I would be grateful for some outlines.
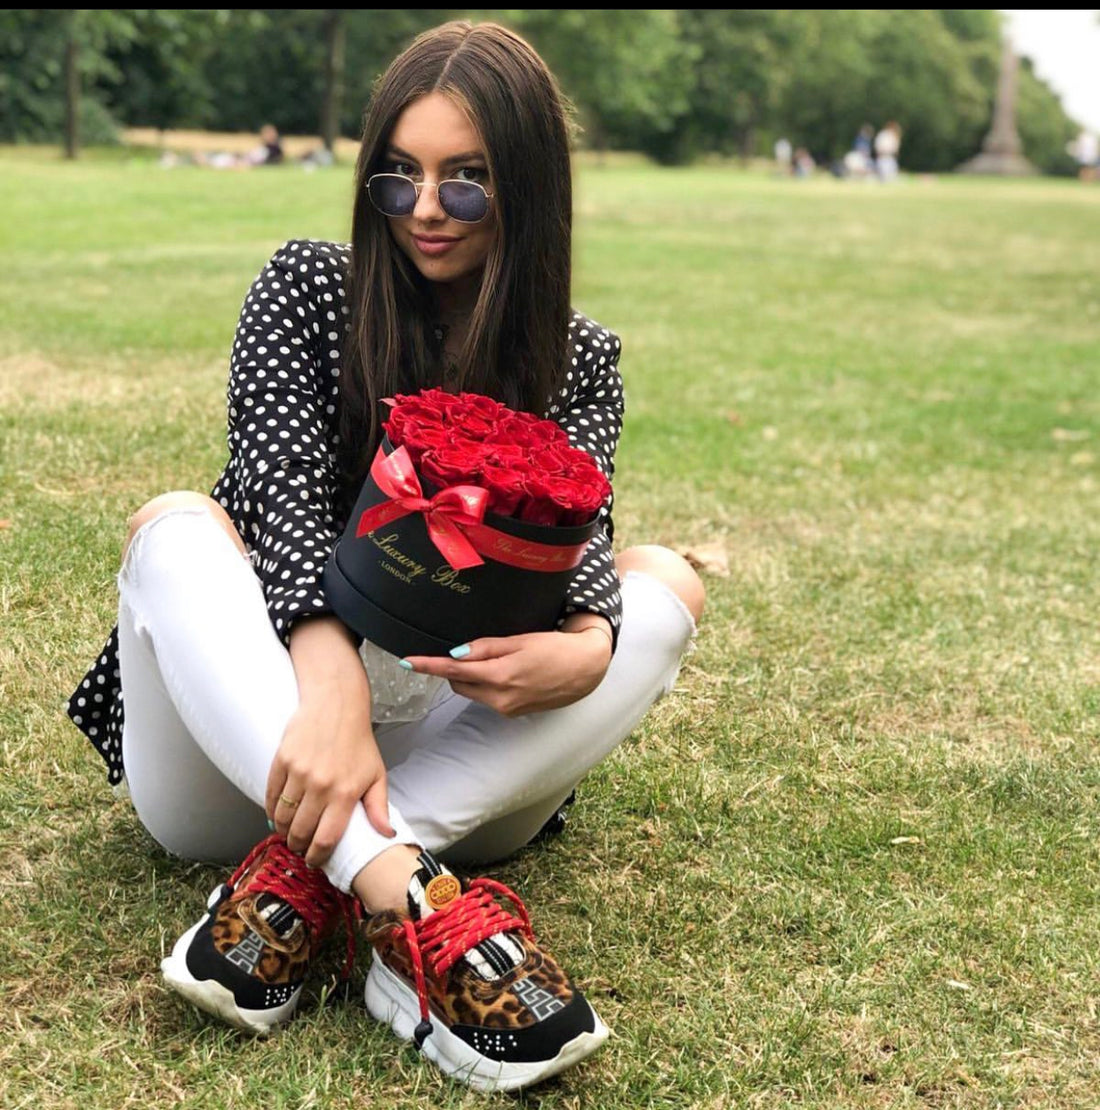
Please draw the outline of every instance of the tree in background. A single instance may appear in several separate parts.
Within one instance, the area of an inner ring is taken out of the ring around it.
[[[1017,129],[1025,152],[1030,161],[1044,172],[1072,176],[1078,172],[1077,161],[1068,153],[1067,146],[1081,131],[1080,125],[1066,114],[1059,98],[1047,84],[1035,74],[1030,59],[1025,57],[1021,61],[1018,73],[1017,102]]]
[[[214,130],[250,131],[270,121],[284,134],[324,135],[327,129],[335,134],[357,136],[372,84],[394,55],[422,30],[451,17],[452,13],[433,9],[369,10],[329,10],[275,9],[233,11],[204,63],[205,77],[214,91],[214,107],[206,126]],[[345,57],[342,67],[332,54],[342,33]],[[343,87],[332,84],[338,75]]]
[[[108,52],[113,71],[99,80],[100,95],[114,116],[132,126],[149,126],[162,131],[174,127],[204,128],[216,117],[218,92],[210,73],[211,61],[220,40],[248,22],[247,13],[234,13],[224,10],[177,10],[151,9],[130,12],[135,32],[128,40],[117,42]]]
[[[938,11],[926,10],[879,11],[869,23],[868,48],[872,70],[864,111],[878,113],[878,124],[894,118],[903,124],[902,161],[925,169],[945,171],[954,167],[961,153],[980,140],[991,113],[991,93],[995,87],[999,54],[999,34],[993,25],[984,39],[968,43],[952,32]],[[843,138],[847,145],[836,144],[841,155],[851,142],[855,127]]]
[[[746,159],[754,154],[759,130],[772,124],[795,72],[787,60],[800,32],[798,13],[787,10],[738,10],[684,9],[680,14],[681,35],[697,49],[689,112],[682,126],[691,130],[690,151],[736,152]]]
[[[64,142],[70,157],[75,157],[81,140],[92,143],[114,142],[117,127],[96,89],[98,82],[122,79],[110,55],[114,46],[131,41],[137,32],[129,12],[115,10],[0,9],[0,142]]]
[[[334,150],[339,131],[343,97],[347,22],[345,9],[326,11],[325,29],[326,47],[325,70],[325,91],[321,114],[321,137],[324,146],[331,154]]]
[[[992,116],[1003,18],[994,10],[618,10],[534,9],[467,12],[475,20],[493,19],[530,38],[556,73],[582,123],[581,141],[594,149],[637,149],[665,163],[680,163],[711,153],[748,156],[780,135],[812,151],[818,162],[840,161],[861,125],[897,119],[904,129],[900,163],[909,170],[947,170],[978,150]],[[339,134],[357,136],[374,80],[394,55],[422,30],[463,13],[442,9],[395,10],[307,9],[70,11],[0,10],[0,141],[57,141],[63,138],[67,87],[71,138],[80,131],[89,143],[109,140],[115,120],[131,125],[254,131],[269,122],[286,134],[320,134],[327,145]],[[1065,147],[1078,128],[1026,61],[1020,70],[1017,123],[1029,160],[1048,172],[1073,172]],[[65,56],[71,58],[70,81],[65,81]]]
[[[789,74],[772,124],[785,132],[795,147],[802,146],[811,152],[818,164],[843,155],[859,127],[873,110],[869,92],[875,81],[874,61],[870,47],[877,12],[845,10],[841,11],[805,11],[791,14],[798,16],[784,59]]]
[[[664,10],[553,10],[485,12],[529,39],[539,51],[578,110],[585,144],[597,150],[627,146],[666,160],[681,146],[682,123],[688,113],[698,49],[681,35],[676,11]]]

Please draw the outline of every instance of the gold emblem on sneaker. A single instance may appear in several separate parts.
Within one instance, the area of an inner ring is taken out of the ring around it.
[[[461,887],[459,881],[453,874],[441,874],[432,878],[425,888],[424,896],[429,906],[434,910],[439,910],[457,898],[461,892]]]

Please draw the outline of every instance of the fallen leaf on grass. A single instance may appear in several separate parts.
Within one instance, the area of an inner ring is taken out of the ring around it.
[[[0,531],[12,528],[12,521],[8,519],[0,519]]]
[[[1084,440],[1089,437],[1089,431],[1081,429],[1077,430],[1055,427],[1052,431],[1052,438],[1057,442],[1074,442]]]
[[[725,417],[728,423],[735,426],[739,426],[743,424],[743,419],[740,413],[734,410],[726,411]]]
[[[1070,464],[1074,466],[1090,466],[1095,460],[1095,456],[1093,452],[1085,450],[1074,452],[1070,459]]]
[[[716,542],[689,547],[677,548],[678,553],[682,556],[697,570],[723,577],[729,576],[729,565],[728,556],[724,544]]]
[[[956,980],[950,979],[946,981],[946,985],[950,988],[955,990],[968,991],[973,989],[968,983]]]

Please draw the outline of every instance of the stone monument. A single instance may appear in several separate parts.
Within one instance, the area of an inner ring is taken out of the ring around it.
[[[984,140],[980,153],[958,167],[956,172],[978,174],[1013,176],[1031,175],[1039,172],[1023,155],[1015,120],[1015,111],[1018,59],[1007,36],[1003,42],[999,79],[991,129]]]

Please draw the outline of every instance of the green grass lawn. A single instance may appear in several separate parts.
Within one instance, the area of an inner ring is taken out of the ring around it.
[[[709,608],[677,689],[581,788],[567,835],[493,872],[525,896],[539,932],[587,991],[614,1035],[597,1057],[518,1101],[537,1107],[1100,1107],[1100,761],[1096,753],[1100,699],[1100,190],[1067,181],[901,180],[892,188],[831,180],[781,181],[715,166],[673,172],[628,163],[582,169],[578,181],[575,304],[622,335],[628,408],[617,481],[617,542],[724,548],[729,576],[706,575]],[[0,153],[0,738],[0,1106],[469,1107],[516,1104],[515,1097],[475,1095],[442,1079],[354,1004],[325,1005],[321,978],[299,1020],[265,1044],[205,1021],[160,985],[158,959],[197,915],[220,871],[167,858],[108,789],[99,758],[63,715],[63,702],[113,624],[114,576],[127,513],[162,489],[209,487],[224,461],[224,381],[236,317],[251,279],[285,239],[347,237],[351,171],[222,174],[108,159],[76,165]]]

